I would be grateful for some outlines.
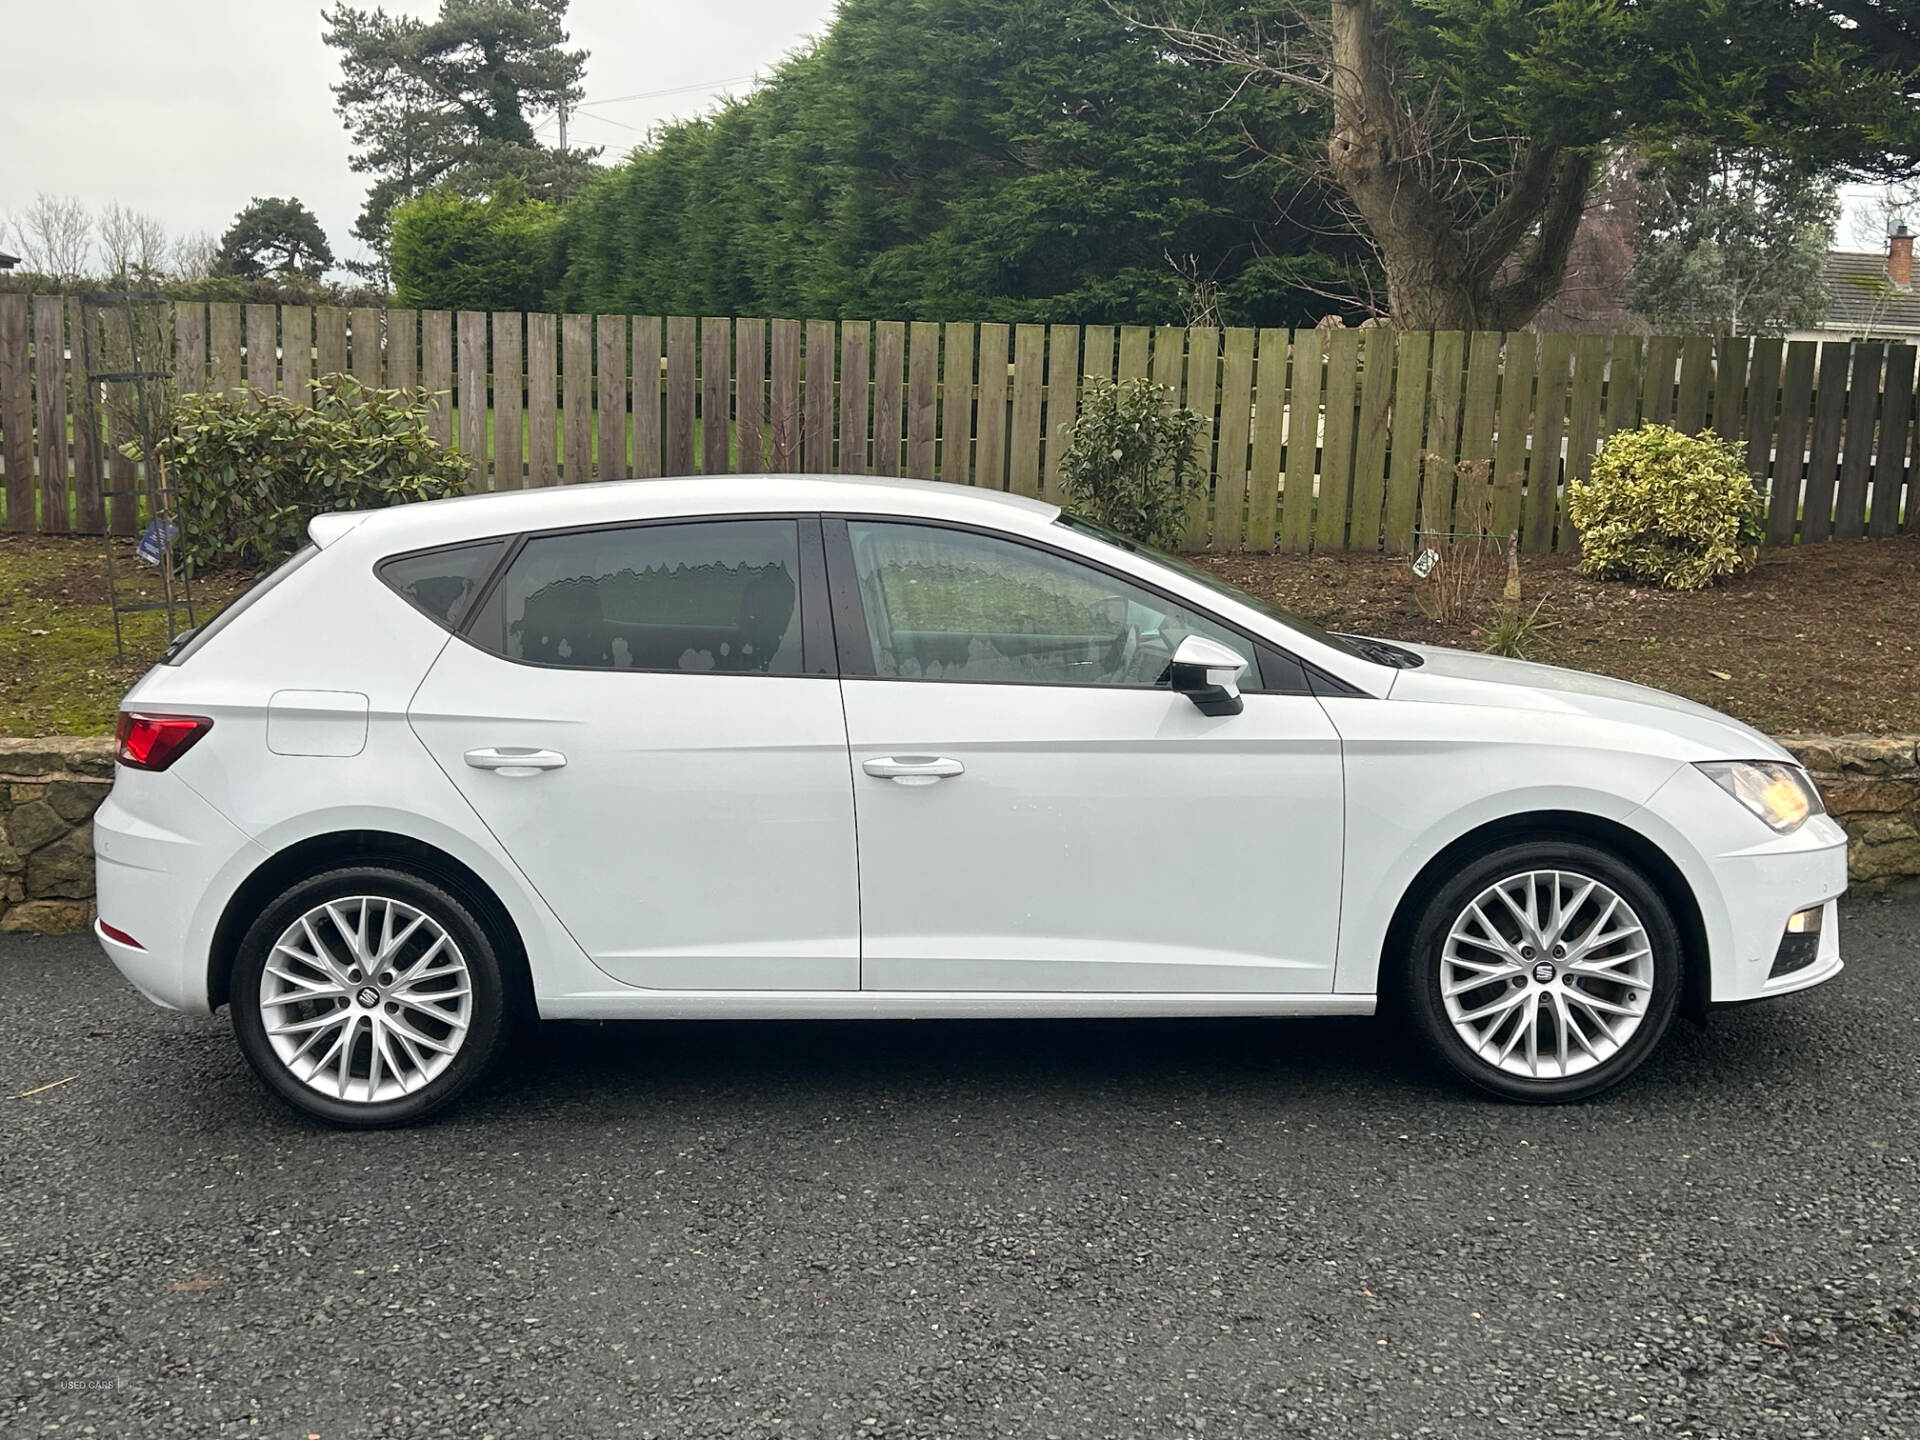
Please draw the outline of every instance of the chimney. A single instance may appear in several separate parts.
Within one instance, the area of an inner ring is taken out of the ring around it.
[[[1890,237],[1887,261],[1887,275],[1891,282],[1902,291],[1912,287],[1914,236],[1903,221]]]

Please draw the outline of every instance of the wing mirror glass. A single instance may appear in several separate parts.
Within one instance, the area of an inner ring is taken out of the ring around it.
[[[1226,645],[1202,635],[1189,635],[1177,646],[1170,665],[1171,688],[1186,695],[1201,713],[1211,716],[1228,716],[1241,713],[1244,707],[1238,681],[1248,666],[1245,658]]]

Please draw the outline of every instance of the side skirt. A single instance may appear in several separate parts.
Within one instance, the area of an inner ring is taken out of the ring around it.
[[[538,996],[538,1009],[543,1019],[771,1019],[1126,1018],[1228,1016],[1288,1017],[1373,1015],[1377,998],[1371,994],[1203,994],[1173,993],[782,991],[652,991],[626,989]]]

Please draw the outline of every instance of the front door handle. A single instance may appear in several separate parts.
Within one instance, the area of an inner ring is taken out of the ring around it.
[[[908,786],[930,785],[941,779],[962,775],[966,767],[959,760],[945,757],[909,755],[871,758],[863,762],[863,769],[868,775]]]
[[[473,768],[493,771],[507,777],[528,776],[564,767],[567,762],[564,754],[551,750],[526,747],[491,747],[470,750],[464,753],[465,764]]]

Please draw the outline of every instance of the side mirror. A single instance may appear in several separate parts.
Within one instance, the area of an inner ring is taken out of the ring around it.
[[[1222,643],[1197,634],[1187,636],[1176,649],[1170,665],[1170,682],[1172,690],[1185,694],[1202,713],[1209,716],[1227,716],[1241,713],[1245,706],[1237,684],[1248,663],[1240,654]]]

